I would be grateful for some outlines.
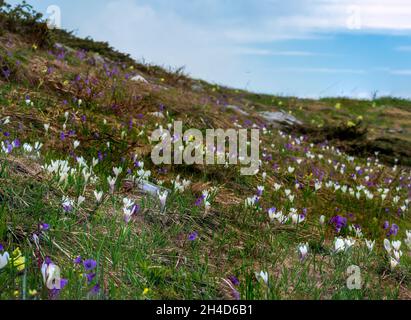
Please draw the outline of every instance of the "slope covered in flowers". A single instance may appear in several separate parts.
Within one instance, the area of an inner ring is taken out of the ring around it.
[[[307,101],[288,98],[262,96],[209,84],[161,68],[139,64],[112,51],[93,52],[88,42],[66,36],[58,38],[67,42],[43,42],[16,29],[3,27],[0,41],[0,299],[213,299],[410,299],[411,269],[411,226],[409,204],[411,193],[411,175],[405,152],[397,161],[386,152],[380,160],[379,150],[362,149],[361,157],[356,156],[353,148],[343,148],[353,140],[331,139],[320,130],[327,124],[337,127],[345,134],[360,135],[360,127],[369,126],[375,138],[386,131],[386,120],[402,128],[395,137],[407,141],[408,123],[397,124],[395,117],[377,121],[376,112],[388,104],[409,115],[410,102],[397,100],[355,101]],[[241,176],[238,166],[154,166],[149,155],[154,145],[149,138],[155,129],[172,127],[176,120],[182,120],[185,128],[260,128],[261,168],[256,176]],[[294,126],[267,122],[260,112],[284,109],[304,120],[304,125]],[[358,266],[361,272],[361,288],[351,290],[347,286],[349,266]],[[62,275],[58,283],[54,281],[58,272]]]

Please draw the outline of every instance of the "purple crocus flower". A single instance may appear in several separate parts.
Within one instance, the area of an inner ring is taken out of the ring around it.
[[[41,223],[40,225],[40,229],[44,231],[46,231],[50,229],[50,225],[46,223]]]
[[[347,218],[337,215],[338,216],[334,216],[331,220],[330,223],[334,225],[336,232],[339,233],[343,227],[344,228],[347,224]]]
[[[240,283],[239,279],[236,276],[232,275],[227,278],[230,280],[230,281],[234,286],[238,286]]]
[[[388,237],[395,236],[397,235],[399,230],[399,226],[393,223],[390,228],[388,233],[387,234]]]
[[[307,217],[308,211],[307,207],[306,209],[305,207],[302,211],[302,216]]]
[[[74,264],[81,264],[82,262],[82,258],[83,257],[79,256],[77,257],[73,260]]]
[[[83,262],[83,265],[86,270],[86,271],[90,271],[94,270],[97,266],[97,262],[95,260],[91,259],[88,259]]]
[[[71,204],[67,204],[65,203],[62,205],[64,212],[69,213],[73,210],[73,206]]]
[[[97,284],[91,289],[90,294],[95,295],[99,294],[100,290],[100,286],[101,285]]]
[[[64,288],[68,283],[68,280],[66,279],[61,279],[60,282],[60,287],[61,289],[60,290]]]
[[[46,256],[44,260],[44,263],[47,265],[49,265],[53,263],[50,257]]]
[[[68,284],[68,280],[66,279],[61,279],[60,282],[60,289],[54,289],[50,290],[50,298],[52,299],[56,299],[60,293],[61,290]]]
[[[134,204],[132,208],[132,211],[131,211],[133,215],[138,213],[140,210],[140,206],[138,204]]]
[[[12,72],[8,69],[2,69],[2,72],[5,78],[8,79],[10,77],[11,73]]]
[[[2,244],[0,244],[0,252],[4,251],[4,248]]]
[[[21,146],[21,145],[20,141],[17,137],[13,142],[14,147],[17,148]]]
[[[202,196],[201,196],[196,200],[195,205],[198,207],[200,207],[204,201],[205,197],[203,194]]]
[[[86,277],[89,284],[93,281],[96,276],[96,274],[94,273],[88,273],[90,274],[86,274]]]
[[[198,233],[196,232],[191,233],[188,237],[189,242],[190,241],[195,241],[198,237]]]

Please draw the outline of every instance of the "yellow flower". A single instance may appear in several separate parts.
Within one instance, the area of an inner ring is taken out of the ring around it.
[[[36,44],[33,44],[32,47],[33,50],[37,50],[38,48]]]
[[[357,125],[352,121],[348,121],[347,124],[347,126],[351,128],[351,127],[355,127]]]
[[[23,271],[25,268],[25,257],[23,257],[21,252],[20,248],[18,248],[14,250],[12,254],[12,258],[13,266],[19,271]]]
[[[145,288],[143,292],[143,295],[147,295],[149,293],[150,289],[149,288]]]
[[[38,293],[34,288],[33,290],[29,290],[29,295],[32,296],[38,295],[36,294]]]
[[[14,296],[17,297],[19,296],[19,291],[17,290],[15,291],[14,292]]]
[[[357,120],[358,119],[360,121],[364,120],[363,119],[363,116],[358,116]]]
[[[339,110],[341,109],[341,103],[337,103],[335,107],[338,111]]]

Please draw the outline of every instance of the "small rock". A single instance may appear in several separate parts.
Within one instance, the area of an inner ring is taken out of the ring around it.
[[[230,110],[233,110],[243,115],[244,115],[248,116],[249,114],[240,107],[233,105],[227,105],[226,108]]]
[[[145,193],[155,197],[160,193],[166,191],[170,194],[170,190],[167,189],[159,186],[147,181],[140,181],[137,186],[138,186],[139,189]]]
[[[194,83],[196,84],[193,84],[191,88],[193,89],[191,90],[198,92],[202,92],[204,89],[202,85],[198,83]]]
[[[106,61],[100,54],[96,53],[94,53],[92,58],[93,58],[95,64],[102,65],[106,63]]]
[[[265,120],[270,122],[285,123],[290,125],[294,125],[296,124],[300,125],[303,123],[293,116],[283,111],[277,112],[271,112],[265,111],[267,112],[260,112],[259,115],[265,119]]]
[[[144,77],[140,75],[137,75],[133,77],[132,76],[131,80],[134,81],[146,83],[148,83],[148,82]]]

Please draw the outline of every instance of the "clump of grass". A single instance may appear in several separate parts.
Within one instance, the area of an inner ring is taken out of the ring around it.
[[[35,11],[31,5],[24,1],[14,7],[8,4],[4,0],[0,0],[0,30],[6,30],[23,35],[39,46],[43,47],[50,46],[51,44],[50,32],[46,23],[42,19],[43,17],[41,13]]]

